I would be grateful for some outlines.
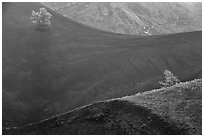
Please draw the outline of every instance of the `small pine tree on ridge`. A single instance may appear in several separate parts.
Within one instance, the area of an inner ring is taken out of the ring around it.
[[[159,81],[159,85],[160,84],[165,87],[169,87],[175,85],[175,84],[180,82],[180,81],[177,76],[174,76],[173,73],[168,70],[166,70],[164,71],[165,79],[164,81]]]

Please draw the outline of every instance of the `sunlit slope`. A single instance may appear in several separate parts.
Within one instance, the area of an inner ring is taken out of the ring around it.
[[[64,112],[95,101],[129,95],[159,87],[158,81],[162,79],[164,70],[169,69],[182,80],[188,80],[201,77],[202,65],[202,43],[201,32],[193,32],[159,36],[145,37],[141,37],[122,35],[118,35],[98,30],[79,24],[56,13],[51,10],[47,9],[52,15],[51,23],[53,28],[49,31],[43,32],[36,31],[30,19],[32,10],[38,11],[43,5],[36,3],[3,3],[3,22],[2,27],[3,33],[2,54],[3,64],[2,62],[3,90],[3,126],[10,126],[23,125],[32,122],[38,121],[56,114]]]
[[[187,134],[198,135],[202,134],[202,80],[195,80],[189,82],[181,83],[171,87],[150,91],[119,99],[115,99],[106,101],[99,102],[82,107],[66,113],[49,118],[39,122],[30,124],[20,128],[3,128],[3,134],[42,134],[46,135],[59,134],[68,135],[72,134],[79,135],[101,135],[112,134],[116,135],[119,134],[123,134],[128,135],[128,134],[151,135],[159,134],[160,135],[182,135]]]
[[[145,92],[131,96],[124,97],[122,100],[127,100],[134,103],[136,105],[140,105],[147,108],[152,110],[153,113],[158,115],[162,117],[164,119],[168,119],[169,122],[174,121],[175,121],[177,126],[181,128],[187,129],[187,134],[202,134],[202,81],[201,79],[197,79],[192,81],[180,83],[168,88],[163,88]]]
[[[202,30],[202,3],[198,2],[65,2],[61,3],[57,2],[43,2],[43,4],[68,17],[76,21],[93,27],[111,32],[117,33],[137,35],[151,35],[162,34],[183,32],[187,32],[199,30]]]

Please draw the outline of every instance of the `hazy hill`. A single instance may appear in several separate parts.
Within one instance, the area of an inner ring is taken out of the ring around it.
[[[158,81],[163,79],[163,73],[165,69],[169,69],[183,81],[201,77],[202,69],[202,33],[198,31],[194,32],[165,35],[160,35],[148,37],[140,37],[123,35],[119,35],[102,31],[83,25],[61,15],[51,10],[47,9],[52,15],[51,23],[53,28],[50,31],[42,32],[36,30],[30,19],[31,14],[33,10],[37,11],[44,6],[39,3],[3,3],[2,26],[3,35],[2,38],[2,88],[2,103],[3,127],[21,126],[33,122],[39,121],[49,117],[96,101],[129,95],[160,87]]]
[[[3,129],[3,134],[44,134],[46,135],[51,134],[58,135],[62,134],[64,135],[68,134],[91,135],[96,135],[101,134],[106,135],[110,134],[119,135],[123,134],[128,135],[128,134],[151,135],[155,134],[166,135],[180,135],[185,134],[202,135],[202,81],[199,79],[188,82],[181,83],[171,87],[167,88],[163,88],[138,94],[131,96],[122,98],[99,102],[79,108],[69,112],[59,115],[50,118],[39,122],[30,124],[20,128]]]
[[[150,35],[171,33],[184,32],[194,31],[198,30],[202,30],[202,3],[196,2],[198,3],[188,2],[184,3],[174,2],[165,2],[161,3],[157,2],[152,3],[150,2],[137,2],[133,3],[129,2],[97,2],[93,3],[83,2],[76,2],[70,3],[72,2],[62,3],[56,2],[47,3],[43,3],[43,4],[68,17],[78,22],[100,29],[116,33],[129,34],[144,35]]]

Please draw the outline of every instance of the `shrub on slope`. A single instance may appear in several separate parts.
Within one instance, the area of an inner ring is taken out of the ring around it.
[[[40,11],[38,12],[32,11],[32,14],[31,18],[32,22],[37,25],[37,28],[35,29],[42,30],[47,30],[51,27],[51,23],[50,18],[52,17],[51,13],[50,13],[44,8],[40,8]]]
[[[132,96],[121,98],[123,99],[115,99],[99,102],[82,107],[66,113],[49,118],[40,122],[30,124],[21,128],[11,128],[3,129],[3,134],[72,134],[84,134],[88,135],[93,134],[136,134],[161,134],[166,135],[172,134],[176,135],[183,134],[201,134],[202,129],[201,118],[202,120],[201,93],[201,81],[202,80],[198,79],[193,81],[182,83],[180,83],[170,87],[157,90],[150,91]]]
[[[178,80],[177,76],[174,76],[173,73],[168,70],[165,70],[164,73],[165,77],[165,81],[164,82],[160,81],[158,82],[165,87],[173,86],[174,85],[180,81]]]
[[[133,102],[138,105],[140,105],[148,108],[154,111],[152,112],[156,114],[157,114],[164,118],[166,120],[170,122],[176,122],[178,126],[183,128],[188,129],[188,134],[202,134],[202,80],[200,79],[195,79],[195,80],[187,82],[181,82],[173,86],[159,89],[155,90],[149,91],[131,96],[125,97],[122,99],[127,100]]]

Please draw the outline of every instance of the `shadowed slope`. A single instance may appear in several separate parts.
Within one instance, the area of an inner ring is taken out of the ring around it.
[[[2,72],[3,80],[3,126],[10,127],[24,125],[28,123],[38,121],[46,118],[75,108],[96,101],[129,95],[158,87],[158,81],[162,79],[164,70],[169,69],[182,80],[187,80],[201,77],[202,65],[202,51],[201,32],[184,33],[168,35],[147,37],[138,37],[134,36],[118,35],[98,30],[82,25],[60,15],[48,9],[52,16],[51,22],[52,28],[50,31],[42,32],[36,31],[30,19],[32,10],[38,11],[43,5],[36,3],[3,3],[3,23],[2,64],[3,68]]]
[[[136,105],[139,105],[147,108],[153,110],[153,113],[158,115],[162,117],[163,118],[168,118],[170,122],[171,121],[177,121],[177,126],[181,128],[185,128],[188,129],[188,134],[202,134],[202,81],[201,79],[197,79],[189,82],[180,83],[168,88],[163,88],[138,94],[132,96],[128,96],[121,99],[126,100],[132,102]]]
[[[161,89],[143,93],[128,97],[125,97],[121,99],[115,99],[96,103],[76,109],[72,111],[59,115],[50,118],[37,123],[33,123],[28,125],[21,128],[11,128],[3,129],[3,134],[42,134],[46,135],[51,134],[60,134],[64,135],[71,134],[91,135],[95,134],[103,134],[101,135],[110,134],[141,134],[149,135],[158,134],[168,135],[173,134],[173,135],[188,134],[202,134],[202,103],[201,80],[195,80],[190,82],[182,83],[176,85],[165,89]]]
[[[121,134],[154,134],[183,134],[182,130],[166,122],[156,115],[152,114],[150,110],[143,108],[139,106],[136,106],[126,101],[120,101],[116,100],[112,101],[97,103],[86,107],[72,112],[70,113],[55,117],[35,124],[31,124],[22,128],[19,128],[11,130],[3,130],[5,134],[42,134],[46,135],[51,134],[59,134],[63,135],[70,134],[79,134],[83,135],[83,134],[87,135],[92,134],[116,134],[120,135]]]

